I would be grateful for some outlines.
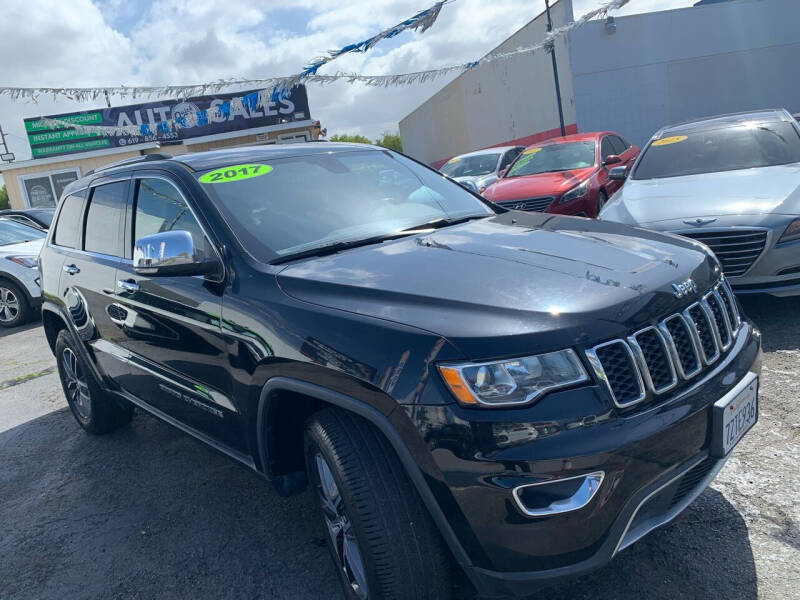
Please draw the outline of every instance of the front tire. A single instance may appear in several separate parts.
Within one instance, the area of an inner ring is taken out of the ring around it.
[[[451,580],[453,571],[447,549],[419,496],[406,474],[396,454],[382,435],[363,418],[337,408],[330,408],[315,414],[308,424],[305,437],[306,464],[309,480],[321,506],[326,541],[342,581],[346,598],[350,600],[449,600],[453,597]]]
[[[30,320],[33,311],[29,305],[26,296],[16,284],[6,280],[0,280],[0,327],[9,328],[20,326]]]
[[[55,351],[59,375],[68,404],[78,424],[87,432],[98,435],[108,433],[125,425],[131,420],[133,413],[133,406],[121,404],[104,392],[96,382],[84,361],[74,346],[71,335],[63,328],[56,338]]]

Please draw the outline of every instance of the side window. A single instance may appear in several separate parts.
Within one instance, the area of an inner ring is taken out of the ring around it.
[[[604,160],[610,155],[617,153],[611,143],[609,135],[602,138],[601,147],[601,159]]]
[[[70,195],[65,198],[59,214],[53,238],[53,243],[60,246],[76,249],[80,249],[81,236],[81,218],[84,206],[85,190],[74,194]]]
[[[628,147],[624,141],[620,137],[616,136],[609,136],[611,142],[616,154],[621,155],[626,151]]]
[[[84,239],[84,250],[109,255],[121,257],[124,255],[124,244],[121,232],[127,199],[128,182],[115,182],[93,188],[86,215]]]
[[[162,179],[150,179],[145,178],[138,180],[137,185],[133,235],[133,240],[158,233],[169,231],[188,231],[192,236],[196,252],[200,258],[207,257],[209,251],[205,236],[196,219],[178,191],[173,185]]]
[[[520,153],[522,150],[522,148],[517,148],[510,150],[506,153],[500,166],[500,170],[507,168]]]

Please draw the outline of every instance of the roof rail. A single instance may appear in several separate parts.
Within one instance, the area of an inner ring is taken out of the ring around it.
[[[101,166],[86,173],[86,176],[99,172],[118,167],[136,163],[157,160],[165,160],[173,158],[172,155],[161,153],[152,153],[133,157]]]

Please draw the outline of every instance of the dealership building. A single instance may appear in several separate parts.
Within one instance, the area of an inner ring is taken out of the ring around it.
[[[800,111],[800,0],[701,0],[692,7],[591,21],[554,41],[566,133],[613,130],[640,147],[662,126],[706,116],[768,108],[785,108],[794,114]],[[492,146],[527,145],[561,134],[551,55],[542,51],[485,63],[458,76],[399,123],[404,150],[413,157],[437,167],[455,155]],[[541,14],[489,53],[507,52],[540,42],[546,34],[546,16]],[[552,4],[551,13],[554,28],[574,22],[572,0],[560,0]]]
[[[258,91],[239,92],[98,109],[47,117],[81,125],[114,126],[148,125],[149,136],[108,136],[67,127],[54,129],[39,123],[41,116],[24,120],[33,159],[0,164],[0,172],[3,176],[12,208],[53,207],[67,185],[92,170],[110,163],[155,152],[174,155],[230,147],[302,142],[319,139],[320,123],[311,119],[305,86],[297,86],[287,95],[277,97],[262,106],[257,105]],[[185,124],[177,129],[162,125],[170,120]]]

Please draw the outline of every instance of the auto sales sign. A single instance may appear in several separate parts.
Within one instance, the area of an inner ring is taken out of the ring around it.
[[[39,158],[120,147],[151,141],[168,142],[310,119],[306,87],[299,85],[283,96],[276,95],[261,107],[257,106],[258,90],[195,97],[179,100],[170,100],[47,116],[50,118],[81,125],[114,126],[148,125],[149,134],[145,135],[105,136],[99,133],[88,133],[70,128],[52,129],[40,122],[40,117],[24,119],[33,158]],[[171,120],[180,122],[183,126],[178,129],[158,125]],[[203,119],[195,118],[198,113],[208,117]],[[241,98],[242,102],[230,102],[234,98]]]

